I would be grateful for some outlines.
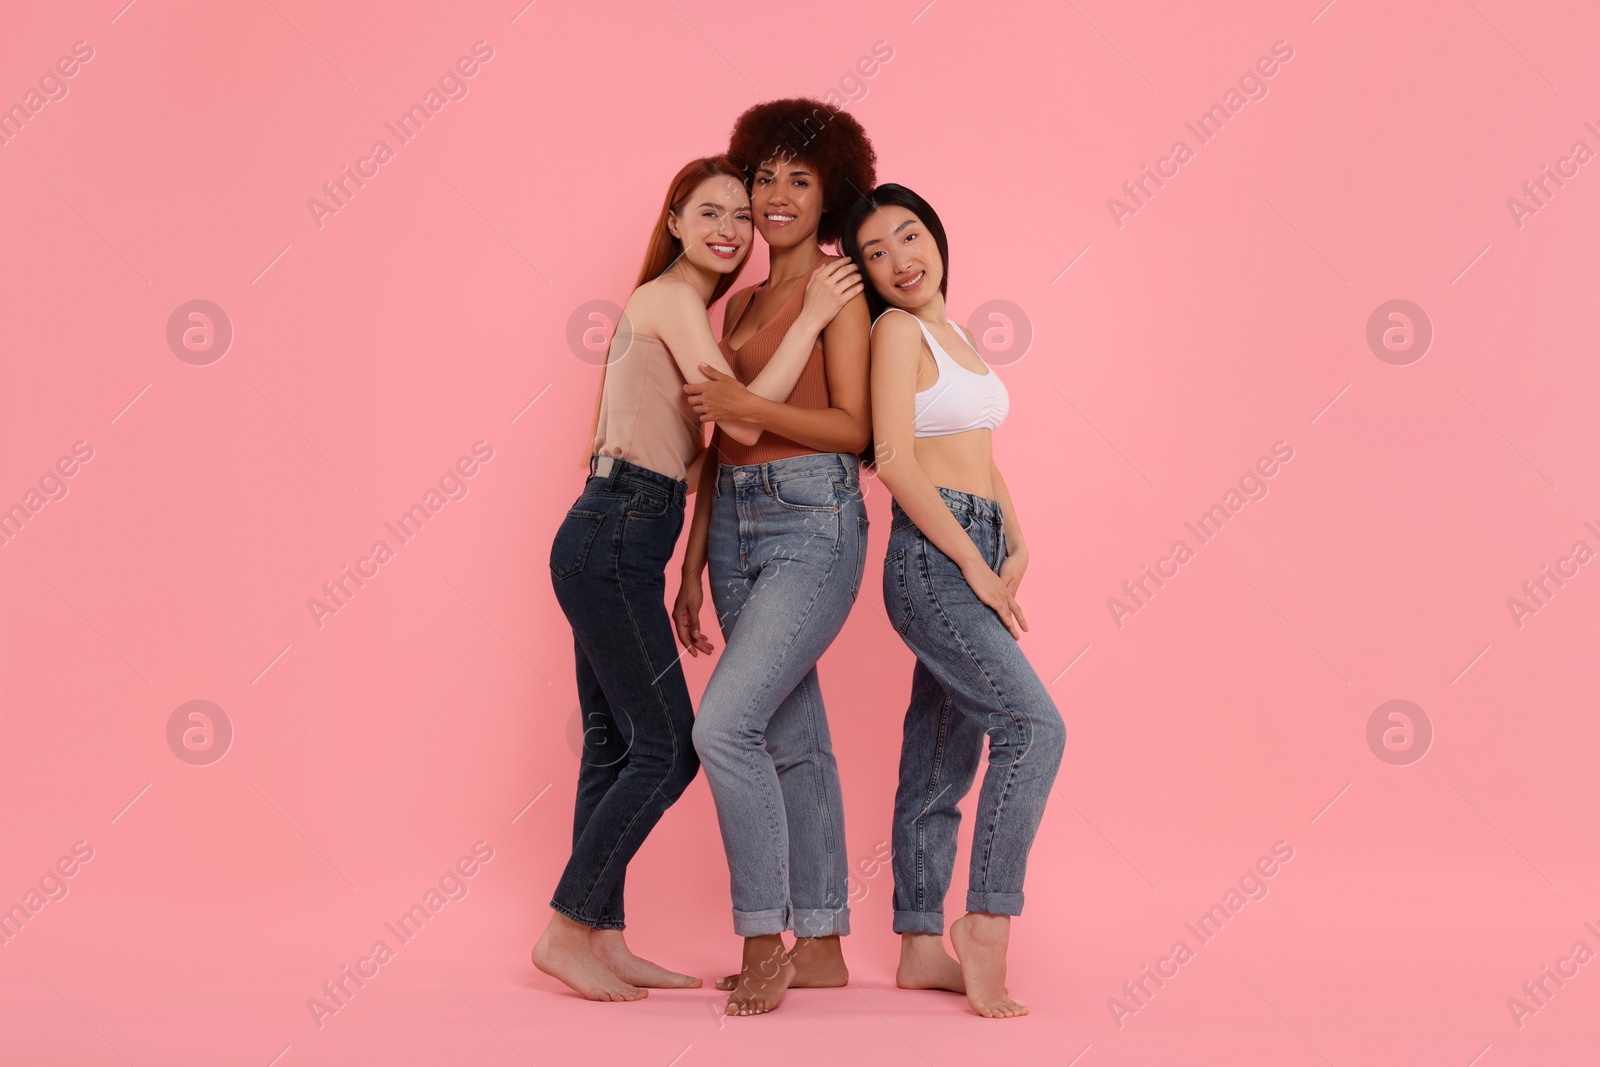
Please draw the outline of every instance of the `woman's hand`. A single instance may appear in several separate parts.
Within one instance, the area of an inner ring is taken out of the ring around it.
[[[735,378],[720,371],[703,361],[699,366],[700,372],[708,376],[706,381],[686,384],[684,388],[690,405],[699,416],[702,423],[711,422],[744,421],[755,423],[762,401]]]
[[[672,614],[674,627],[679,641],[692,656],[713,651],[714,647],[703,635],[700,629],[700,613],[703,602],[703,585],[698,575],[693,578],[685,575],[680,587]]]
[[[1001,566],[999,575],[1010,591],[1014,598],[1017,594],[1020,584],[1028,564],[1028,555],[1026,549],[1020,551],[1008,553]]]
[[[820,334],[844,306],[864,291],[863,282],[853,261],[848,258],[842,257],[814,271],[808,283],[800,317]]]
[[[963,576],[979,600],[996,612],[1014,638],[1020,640],[1021,632],[1028,629],[1026,621],[1012,589],[1002,577],[981,561],[962,568]]]

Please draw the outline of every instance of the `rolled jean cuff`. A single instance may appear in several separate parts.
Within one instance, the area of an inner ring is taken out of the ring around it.
[[[943,912],[921,912],[896,910],[893,915],[893,931],[898,934],[910,933],[942,935],[944,931]]]
[[[733,914],[734,931],[737,936],[748,937],[768,935],[781,933],[788,928],[788,920],[789,908],[777,908],[762,911],[744,912],[734,909]]]
[[[624,921],[620,919],[608,919],[592,920],[582,916],[552,900],[549,906],[556,912],[573,921],[592,929],[601,930],[621,930],[625,929]]]
[[[793,909],[792,914],[792,929],[797,938],[841,936],[850,934],[848,907],[836,909]]]
[[[1019,916],[1022,912],[1024,893],[981,893],[969,891],[967,899],[967,910],[971,912],[1000,915]]]

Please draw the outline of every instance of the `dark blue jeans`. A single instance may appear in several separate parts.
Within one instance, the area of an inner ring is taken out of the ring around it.
[[[625,868],[651,830],[692,781],[700,766],[692,741],[694,715],[665,601],[665,570],[684,522],[687,483],[621,460],[595,456],[586,485],[556,533],[549,558],[555,594],[574,632],[578,697],[584,730],[583,755],[578,778],[572,853],[551,900],[552,909],[593,929],[622,929]]]

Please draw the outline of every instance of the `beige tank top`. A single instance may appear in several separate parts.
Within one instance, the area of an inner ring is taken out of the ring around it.
[[[703,441],[702,427],[683,390],[685,380],[669,350],[660,339],[633,333],[625,316],[613,337],[604,370],[602,393],[594,454],[617,457],[680,481],[686,479],[687,469]]]

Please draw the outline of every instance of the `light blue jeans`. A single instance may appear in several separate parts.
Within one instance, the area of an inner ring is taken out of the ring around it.
[[[1064,752],[1067,731],[1049,692],[998,615],[976,597],[957,564],[934,545],[896,503],[891,508],[892,520],[883,578],[884,604],[891,623],[917,657],[905,719],[893,824],[894,932],[940,934],[944,928],[943,904],[956,860],[960,802],[973,785],[987,739],[987,764],[975,812],[966,903],[968,912],[1021,915],[1027,860]],[[939,486],[937,492],[996,573],[1007,556],[1002,509],[996,501]]]
[[[708,549],[711,592],[725,644],[698,711],[692,737],[714,797],[730,872],[735,933],[746,938],[792,930],[798,938],[849,933],[843,804],[816,664],[842,627],[858,593],[863,574],[868,527],[856,456],[819,452],[747,466],[722,465],[717,476]]]

